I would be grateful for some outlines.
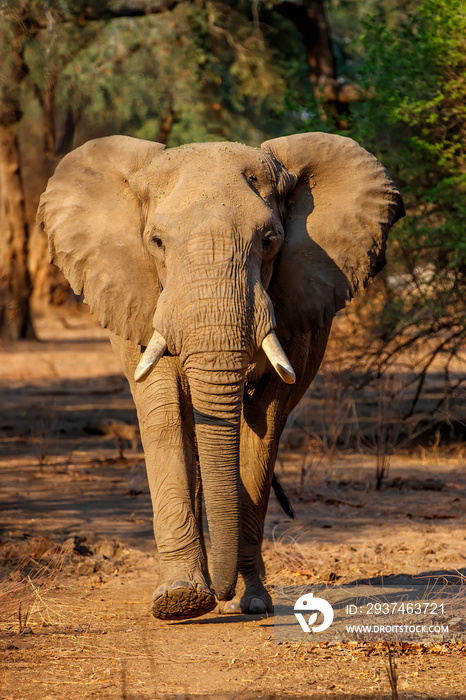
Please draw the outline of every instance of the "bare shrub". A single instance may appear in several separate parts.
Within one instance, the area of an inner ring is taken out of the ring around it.
[[[325,362],[321,371],[322,381],[323,403],[322,423],[323,425],[323,441],[325,448],[329,474],[332,470],[337,444],[341,437],[344,429],[347,424],[349,415],[351,410],[351,402],[346,397],[347,388],[342,379],[342,374],[337,370],[330,368]]]
[[[375,385],[377,400],[377,423],[375,439],[376,469],[375,487],[379,491],[389,472],[391,455],[395,449],[400,433],[402,425],[401,414],[401,403],[406,385],[406,380],[399,375],[390,374],[384,375],[377,379]]]
[[[307,393],[303,401],[290,416],[285,433],[285,440],[291,449],[298,447],[302,448],[302,462],[300,470],[300,486],[307,485],[322,463],[326,465],[327,474],[331,475],[335,458],[337,453],[337,444],[342,441],[343,436],[351,421],[350,415],[354,409],[354,401],[347,397],[347,384],[342,373],[330,361],[323,363],[315,383]]]
[[[392,700],[399,700],[398,687],[398,676],[395,656],[394,651],[391,645],[387,641],[386,645],[387,655],[386,669],[390,685],[391,690]]]
[[[36,447],[36,451],[39,467],[42,474],[43,467],[49,463],[51,454],[58,438],[58,422],[59,424],[58,413],[54,403],[51,407],[45,407],[39,418],[37,418],[32,427],[32,440]]]
[[[149,488],[146,469],[145,461],[141,460],[131,464],[131,468],[127,477],[128,491],[129,495],[135,497],[138,495],[149,492]]]

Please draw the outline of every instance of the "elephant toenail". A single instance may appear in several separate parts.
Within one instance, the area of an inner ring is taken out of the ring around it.
[[[198,590],[206,593],[211,594],[211,592],[209,588],[206,584],[199,584],[198,582],[197,586]]]
[[[154,601],[163,595],[167,591],[167,587],[164,585],[162,585],[158,587],[154,592],[152,600]]]
[[[255,597],[253,597],[250,602],[249,605],[249,612],[253,614],[260,614],[265,613],[267,608],[265,603],[262,599]]]
[[[240,614],[242,611],[240,605],[238,601],[231,600],[224,605],[222,609],[222,612],[226,614]]]
[[[178,580],[171,584],[170,589],[171,590],[172,590],[180,588],[193,588],[194,585],[193,582],[189,582],[184,580]]]

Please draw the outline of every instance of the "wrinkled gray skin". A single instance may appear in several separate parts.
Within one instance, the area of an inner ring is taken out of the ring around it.
[[[391,225],[404,214],[400,196],[381,163],[349,139],[315,132],[271,140],[258,149],[231,143],[195,144],[173,149],[154,143],[118,136],[91,141],[64,158],[41,198],[38,218],[49,235],[52,261],[61,267],[77,294],[83,291],[92,311],[109,330],[112,344],[128,378],[138,413],[154,512],[154,530],[161,565],[152,605],[152,614],[163,619],[196,617],[219,605],[222,612],[265,612],[272,604],[263,582],[261,547],[264,523],[279,438],[289,414],[314,378],[322,359],[333,317],[383,266],[386,236]],[[279,378],[260,346],[273,327],[296,374],[296,383],[288,384]],[[148,377],[137,383],[133,375],[155,328],[168,347]],[[208,570],[203,539],[201,509],[203,492],[213,553]]]

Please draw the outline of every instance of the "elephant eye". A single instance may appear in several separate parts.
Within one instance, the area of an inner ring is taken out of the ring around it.
[[[276,239],[277,237],[274,231],[269,231],[264,235],[263,240],[263,247],[266,248],[270,246]]]
[[[162,239],[157,235],[153,235],[151,238],[151,240],[157,247],[161,248],[165,247],[163,245]]]

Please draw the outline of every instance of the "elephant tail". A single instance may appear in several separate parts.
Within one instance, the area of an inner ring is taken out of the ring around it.
[[[276,497],[282,509],[286,515],[293,519],[295,518],[295,514],[293,508],[289,499],[281,483],[274,472],[272,480],[272,487],[274,491]]]

